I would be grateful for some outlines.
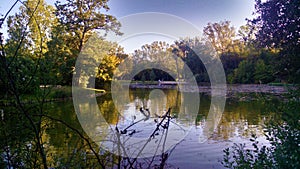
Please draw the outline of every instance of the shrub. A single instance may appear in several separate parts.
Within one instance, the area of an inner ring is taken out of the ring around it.
[[[224,157],[222,162],[221,162],[224,167],[229,168],[272,168],[300,168],[300,103],[300,99],[299,88],[297,91],[293,91],[290,95],[290,99],[287,103],[283,103],[279,106],[276,109],[277,114],[280,115],[281,119],[280,121],[276,120],[272,120],[265,132],[266,138],[270,142],[270,146],[259,146],[259,143],[254,135],[250,140],[252,143],[253,149],[246,148],[245,144],[235,144],[230,148],[224,149]]]

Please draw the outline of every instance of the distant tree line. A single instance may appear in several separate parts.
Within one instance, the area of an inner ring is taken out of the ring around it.
[[[96,79],[96,87],[102,88],[106,82],[110,82],[117,67],[127,58],[132,59],[132,64],[127,66],[130,71],[143,67],[147,62],[164,62],[167,69],[175,73],[168,75],[166,71],[150,69],[145,70],[129,80],[167,80],[184,78],[185,66],[189,67],[198,83],[209,83],[209,78],[204,64],[195,51],[209,44],[215,49],[217,56],[223,64],[228,83],[268,83],[272,82],[299,83],[300,70],[299,65],[299,19],[297,9],[298,3],[293,1],[289,2],[273,1],[263,4],[259,1],[256,2],[256,12],[258,16],[236,30],[228,21],[221,21],[217,23],[208,23],[203,30],[203,37],[187,37],[183,39],[178,39],[173,45],[158,41],[144,45],[130,54],[126,54],[118,44],[106,41],[104,36],[100,34],[98,44],[103,52],[94,58],[93,62],[98,63],[100,58],[104,58],[98,67],[97,71],[90,77]],[[99,1],[92,2],[88,1],[77,2],[69,0],[64,3],[57,2],[54,6],[48,5],[42,0],[27,0],[21,6],[19,12],[7,18],[8,36],[1,49],[6,53],[7,62],[15,61],[8,65],[16,82],[22,84],[27,83],[25,91],[29,92],[41,84],[64,85],[71,85],[73,75],[79,84],[80,71],[75,68],[75,62],[84,45],[93,34],[99,30],[110,31],[120,34],[120,24],[114,16],[98,12],[99,9],[108,10],[108,6]],[[4,70],[1,70],[1,80],[0,85],[4,88],[10,88]],[[117,77],[124,79],[130,72],[118,72]],[[165,59],[170,56],[174,59]],[[36,66],[37,61],[40,65]]]
[[[299,63],[299,42],[295,43],[299,34],[298,30],[292,28],[300,27],[299,22],[295,26],[295,22],[285,23],[286,25],[293,24],[290,29],[279,29],[275,32],[263,30],[267,25],[262,26],[262,19],[261,17],[252,20],[248,20],[248,24],[240,27],[240,29],[236,32],[235,28],[230,25],[230,21],[222,21],[218,23],[208,23],[204,30],[203,29],[204,38],[201,39],[197,37],[193,38],[187,38],[176,41],[175,43],[171,45],[160,42],[155,42],[151,44],[144,45],[141,49],[135,51],[133,55],[137,63],[141,58],[141,54],[149,58],[153,57],[157,57],[157,53],[152,51],[158,51],[162,54],[165,49],[173,52],[176,51],[176,56],[183,60],[186,66],[190,68],[198,83],[209,83],[209,78],[205,67],[197,52],[195,54],[194,50],[203,46],[207,43],[214,47],[218,57],[221,61],[223,65],[228,83],[236,83],[249,84],[253,83],[260,84],[264,84],[272,82],[283,83],[299,83],[300,70]],[[271,41],[267,40],[264,41],[260,38],[272,39],[271,36],[276,33],[277,36],[281,35],[283,39],[288,34],[294,39],[282,44],[280,40],[276,42],[275,40]],[[147,70],[150,72],[144,71],[145,75],[141,75],[137,76],[136,80],[141,80],[144,76],[147,80],[151,80],[149,75],[154,73],[153,77],[157,77],[154,79],[167,79],[157,72],[155,73],[151,70]],[[265,21],[264,24],[275,24],[270,22],[277,22],[275,21]],[[264,10],[258,5],[257,3],[256,10]],[[271,19],[271,17],[267,17],[266,19]]]

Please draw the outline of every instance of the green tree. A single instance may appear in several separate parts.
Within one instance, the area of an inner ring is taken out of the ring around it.
[[[244,60],[241,62],[240,63],[237,69],[234,70],[234,82],[237,83],[252,83],[254,82],[253,78],[254,74],[254,65],[250,59],[246,59],[248,60]]]
[[[300,49],[299,47],[300,43],[299,38],[300,40],[299,26],[300,28],[300,14],[299,12],[300,4],[298,0],[270,0],[263,2],[259,0],[256,0],[256,12],[257,17],[249,22],[258,28],[258,32],[256,34],[256,38],[261,47],[276,48],[281,51],[280,54],[283,58],[281,62],[284,66],[279,66],[281,73],[289,73],[289,79],[284,79],[293,82],[299,82],[300,76],[300,66],[299,57]]]
[[[58,24],[53,27],[51,34],[51,41],[49,41],[47,45],[49,50],[46,54],[47,61],[48,60],[52,60],[53,66],[52,72],[54,72],[55,83],[57,84],[70,85],[72,80],[72,75],[74,70],[76,57],[73,54],[75,46],[74,45],[76,44],[71,43],[73,38],[72,39],[71,34],[66,31],[62,25]]]
[[[152,73],[152,78],[155,73],[155,77],[159,79],[163,80],[169,79],[169,77],[162,77],[158,75],[164,75],[163,71],[159,72],[158,70],[153,71],[151,68],[153,67],[151,66],[156,66],[162,69],[169,70],[169,71],[173,77],[177,77],[177,71],[181,69],[182,69],[183,65],[177,62],[176,64],[176,60],[177,56],[172,53],[172,46],[171,46],[165,42],[159,41],[155,41],[150,44],[146,44],[141,47],[141,49],[139,49],[135,50],[131,57],[132,61],[134,64],[132,70],[132,72],[136,72],[136,70],[144,70],[145,68],[149,68],[144,71],[142,71],[142,74],[138,75],[137,78],[140,79],[139,77],[144,77],[145,80],[151,80],[150,76]]]
[[[263,46],[281,48],[286,48],[295,47],[299,46],[300,41],[299,40],[300,36],[299,31],[299,21],[300,15],[299,10],[300,4],[298,0],[268,0],[265,2],[259,1],[261,0],[256,0],[256,5],[255,5],[257,17],[251,21],[254,25],[258,27],[258,31],[256,37],[259,43]]]
[[[123,48],[116,43],[110,42],[103,39],[100,34],[94,33],[85,44],[84,48],[81,52],[80,68],[81,70],[80,85],[86,87],[87,85],[91,86],[96,82],[96,87],[102,87],[106,82],[110,83],[114,75],[114,73],[119,64],[125,60],[128,56],[123,52]],[[118,72],[115,74],[118,76],[122,76],[122,73]]]
[[[9,17],[7,22],[8,26],[8,31],[9,37],[7,45],[11,45],[13,51],[19,52],[19,50],[29,50],[32,54],[31,58],[38,58],[42,57],[41,55],[47,52],[47,45],[46,45],[49,40],[49,35],[52,26],[55,22],[55,18],[53,12],[54,12],[54,8],[43,1],[45,0],[28,0],[22,3],[24,4],[20,7],[19,12]],[[22,42],[19,47],[13,44],[19,44],[20,40]]]
[[[259,48],[254,47],[256,46],[255,38],[255,33],[257,32],[257,28],[251,24],[241,25],[238,31],[237,35],[240,39],[240,44],[239,48],[241,53],[241,55],[246,56],[250,54],[259,54],[260,51]]]
[[[112,31],[118,34],[120,34],[119,30],[120,24],[114,16],[107,14],[101,12],[110,10],[107,4],[108,0],[97,0],[93,1],[87,0],[80,1],[72,0],[68,0],[63,4],[56,1],[56,11],[55,13],[59,20],[59,28],[64,34],[65,32],[66,37],[63,37],[62,41],[69,47],[68,52],[63,57],[70,65],[75,66],[75,61],[83,46],[90,36],[97,30]],[[79,84],[80,70],[75,68],[75,82]],[[74,71],[74,68],[69,68],[67,72],[67,77],[70,70]],[[55,36],[58,38],[61,36],[58,34],[52,36]],[[69,85],[71,81],[68,80]],[[55,32],[59,34],[59,31]],[[66,67],[70,67],[67,64]]]
[[[235,48],[237,41],[235,41],[236,36],[235,29],[234,27],[230,25],[230,21],[222,21],[218,23],[208,23],[206,27],[204,27],[203,32],[205,36],[219,54],[229,52],[235,52],[236,50]]]
[[[19,12],[9,17],[7,21],[8,29],[8,38],[5,47],[6,56],[10,59],[15,58],[20,61],[21,59],[23,63],[19,69],[21,70],[28,70],[26,75],[24,72],[22,79],[26,79],[21,81],[23,84],[29,82],[33,84],[34,81],[37,86],[39,83],[44,84],[48,84],[53,82],[48,74],[52,71],[51,66],[55,63],[51,60],[46,60],[45,53],[48,51],[47,44],[49,41],[49,35],[51,31],[51,27],[55,24],[55,18],[53,13],[54,9],[52,6],[48,5],[42,0],[30,0],[23,2],[23,5],[19,8]],[[20,66],[18,62],[13,61],[12,64],[17,64],[13,66]],[[33,88],[28,87],[27,90],[33,92]],[[23,69],[21,68],[22,67],[27,67],[27,69]],[[17,75],[17,68],[16,71],[15,75]],[[37,62],[42,64],[36,64]],[[27,85],[30,86],[34,87],[32,85]],[[24,62],[26,60],[26,65]]]
[[[24,2],[24,6],[21,7],[21,12],[25,12],[27,16],[32,16],[32,21],[28,23],[29,31],[27,37],[28,38],[30,38],[30,48],[32,48],[32,51],[39,52],[43,54],[47,52],[48,51],[47,47],[47,43],[49,40],[49,36],[51,31],[51,27],[55,24],[56,24],[56,19],[54,14],[54,10],[53,6],[49,5],[44,2],[44,0],[28,0]]]
[[[262,59],[258,59],[256,62],[254,67],[255,67],[254,77],[255,83],[267,83],[271,82],[274,78],[273,77],[272,70],[270,66],[265,64],[265,63]]]
[[[45,1],[25,1],[21,7],[19,12],[14,15],[9,17],[7,21],[8,25],[8,39],[5,45],[1,36],[1,53],[0,51],[1,77],[0,79],[3,84],[7,84],[4,92],[1,96],[11,107],[3,107],[4,114],[1,120],[1,154],[5,152],[8,158],[7,163],[7,167],[22,168],[48,168],[46,153],[42,136],[42,116],[44,113],[43,106],[48,92],[38,87],[45,78],[43,70],[46,64],[43,65],[44,51],[45,44],[47,41],[46,34],[43,34],[43,24],[51,24],[45,23],[40,24],[39,22],[47,19],[40,15],[47,13],[46,9],[42,7]],[[1,18],[1,27],[6,18]],[[32,98],[28,98],[28,94],[32,95]],[[38,35],[31,33],[33,32],[39,33]],[[17,123],[22,125],[16,125]],[[30,142],[30,148],[28,145]],[[26,103],[33,102],[30,104]]]
[[[183,69],[183,75],[185,79],[190,79],[195,77],[197,82],[199,83],[204,82],[206,83],[210,81],[207,68],[211,68],[214,66],[209,66],[209,65],[214,63],[215,59],[218,59],[218,56],[214,53],[216,53],[213,48],[215,46],[212,46],[202,39],[198,37],[194,37],[196,38],[186,38],[174,43],[179,47],[174,48],[178,50],[179,50],[178,55],[184,62],[185,63]]]
[[[49,168],[49,164],[48,147],[45,146],[44,130],[49,119],[61,122],[69,128],[77,131],[81,138],[83,138],[93,152],[99,164],[104,168],[98,154],[93,149],[92,145],[81,132],[61,120],[48,116],[45,102],[47,101],[50,89],[39,87],[43,84],[49,84],[47,79],[57,73],[52,66],[58,58],[63,60],[69,56],[65,55],[65,51],[71,51],[68,53],[73,54],[73,50],[66,46],[73,43],[64,43],[60,38],[54,39],[56,41],[47,41],[51,28],[61,28],[57,25],[45,26],[47,21],[47,15],[43,7],[43,1],[35,1],[32,0],[24,2],[18,13],[8,18],[8,39],[5,44],[1,35],[0,40],[0,66],[0,84],[5,86],[0,95],[1,99],[0,140],[0,168]],[[54,52],[62,57],[51,57],[51,52],[56,51],[57,44],[63,52]],[[0,19],[0,29],[6,19],[6,17]],[[52,34],[56,33],[59,34],[59,29],[53,29]],[[62,28],[60,34],[64,32]],[[45,46],[46,42],[49,45]],[[68,37],[67,40],[72,39]]]
[[[244,58],[243,58],[236,53],[223,53],[222,55],[221,53],[220,59],[223,65],[223,67],[225,71],[226,75],[232,74],[236,68],[237,68],[239,64]]]

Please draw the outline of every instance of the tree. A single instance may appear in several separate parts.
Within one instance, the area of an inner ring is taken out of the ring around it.
[[[237,69],[234,70],[234,82],[236,83],[240,83],[245,84],[253,83],[254,66],[253,62],[249,59],[241,61]]]
[[[203,32],[205,36],[207,39],[219,54],[227,52],[235,52],[234,45],[235,47],[234,37],[235,39],[235,31],[234,27],[230,25],[230,21],[222,21],[218,23],[208,23],[208,25],[204,28]]]
[[[65,65],[68,69],[67,75],[71,69],[72,72],[75,65],[75,61],[83,46],[90,36],[97,30],[112,31],[116,33],[116,34],[120,34],[119,30],[120,24],[114,16],[108,14],[100,13],[104,10],[108,12],[109,8],[107,4],[108,0],[93,0],[95,1],[87,0],[80,1],[74,0],[67,0],[65,4],[61,4],[60,2],[56,2],[56,11],[55,13],[59,20],[60,25],[57,32],[55,32],[59,34],[52,34],[59,39],[61,38],[60,31],[62,31],[65,37],[61,41],[66,45],[64,46],[69,46],[68,52],[65,55],[61,52],[66,62],[70,63],[70,65]],[[75,82],[79,83],[80,71],[79,69],[76,69],[75,78]],[[68,80],[67,84],[71,84]],[[73,67],[68,68],[71,65]]]
[[[42,0],[29,0],[21,3],[23,4],[18,13],[8,18],[8,39],[5,44],[1,35],[0,38],[0,84],[5,86],[0,95],[1,99],[0,138],[0,168],[49,168],[49,159],[51,158],[47,151],[49,147],[45,146],[47,141],[44,134],[47,124],[49,120],[60,122],[77,133],[88,145],[94,154],[101,168],[105,168],[97,153],[89,140],[83,133],[62,120],[49,116],[44,102],[48,101],[50,89],[39,87],[43,84],[47,84],[48,78],[53,76],[52,68],[52,64],[56,61],[57,57],[50,58],[56,54],[60,54],[63,63],[64,57],[68,57],[66,50],[71,54],[75,53],[67,45],[72,44],[70,41],[65,45],[63,40],[70,40],[71,36],[64,39],[57,38],[50,42],[48,40],[50,28],[61,28],[61,25],[49,25],[47,18],[47,12],[43,11],[44,7],[48,9],[49,6],[45,5]],[[0,19],[0,28],[2,28],[4,22],[10,11],[4,17]],[[60,48],[64,51],[52,53],[61,44],[63,44]],[[58,34],[60,29],[53,29]],[[20,1],[16,1],[12,8]],[[64,33],[62,28],[60,34]],[[52,51],[47,51],[47,47]]]
[[[265,64],[265,63],[262,59],[258,59],[256,62],[254,68],[255,66],[254,77],[255,83],[268,83],[272,81],[273,80],[273,76],[271,67],[270,66]]]
[[[173,46],[171,46],[165,42],[157,41],[155,41],[150,44],[146,44],[141,47],[141,49],[135,50],[131,57],[132,61],[134,64],[132,69],[132,73],[135,73],[137,69],[138,70],[142,70],[146,68],[149,68],[147,69],[136,76],[137,79],[141,79],[143,76],[145,80],[151,80],[150,75],[156,79],[166,80],[171,78],[169,76],[165,76],[163,75],[167,75],[163,72],[167,70],[170,72],[167,72],[173,76],[173,77],[178,75],[177,72],[178,70],[182,69],[183,65],[175,62],[177,62],[177,56],[172,52]],[[154,70],[150,69],[156,66],[161,69],[165,69],[159,71],[158,69]]]
[[[260,0],[256,0],[256,4],[255,6],[258,17],[250,21],[259,29],[256,35],[257,39],[262,46],[282,48],[289,47],[297,47],[300,43],[299,39],[300,39],[299,27],[300,23],[300,15],[299,10],[300,4],[298,0],[269,0],[265,2],[261,2]]]
[[[30,31],[28,33],[28,37],[30,37],[31,45],[32,50],[36,52],[40,52],[44,54],[48,50],[47,47],[47,43],[49,40],[49,36],[51,31],[51,27],[55,24],[56,24],[56,19],[54,14],[54,10],[53,6],[49,5],[44,2],[44,0],[28,0],[24,2],[26,9],[21,8],[21,13],[24,9],[25,11],[23,12],[26,12],[27,16],[33,16],[32,18],[32,22],[29,22],[28,26]]]
[[[5,45],[1,36],[0,40],[1,44],[0,60],[1,70],[1,82],[6,85],[4,93],[0,92],[4,98],[8,103],[8,107],[4,106],[3,110],[5,113],[2,118],[1,125],[4,130],[1,129],[1,154],[6,153],[8,168],[14,167],[15,168],[48,168],[47,159],[42,136],[42,123],[43,107],[47,92],[39,87],[45,76],[36,72],[41,72],[43,55],[43,48],[46,41],[45,36],[42,32],[42,27],[39,21],[43,20],[41,15],[46,14],[43,1],[25,1],[20,9],[20,12],[8,18],[8,32],[9,38]],[[29,99],[32,104],[26,104],[29,100],[24,96],[29,93],[35,96]],[[0,28],[6,18],[1,19]],[[30,143],[31,148],[27,147],[28,143]],[[38,33],[34,34],[30,31]],[[17,123],[22,125],[16,125]]]
[[[23,63],[20,67],[20,63],[12,61],[12,66],[19,67],[21,71],[24,71],[21,78],[26,78],[21,81],[21,83],[25,83],[29,82],[33,84],[34,81],[36,85],[30,85],[32,88],[27,88],[26,90],[31,92],[35,91],[32,87],[37,87],[38,83],[44,84],[48,84],[53,82],[48,74],[52,70],[51,67],[53,63],[52,59],[48,60],[46,65],[46,59],[45,55],[48,51],[47,43],[49,42],[49,36],[51,31],[51,27],[55,24],[54,9],[52,6],[48,5],[42,0],[29,0],[22,3],[24,4],[19,8],[19,12],[9,17],[7,21],[8,29],[8,37],[7,41],[5,45],[5,50],[8,60],[15,58]],[[20,75],[16,69],[14,75]],[[36,62],[40,62],[42,64],[36,64]],[[28,73],[26,74],[24,72]]]
[[[47,43],[49,40],[49,35],[52,26],[55,22],[55,18],[53,13],[54,9],[52,6],[48,5],[42,0],[28,0],[22,3],[24,4],[19,8],[20,12],[8,18],[8,30],[9,38],[7,44],[8,45],[18,44],[19,41],[22,41],[22,43],[18,50],[28,50],[33,53],[32,58],[36,58],[41,57],[40,55],[47,52]],[[18,46],[10,46],[15,49]]]
[[[295,82],[299,81],[300,77],[300,64],[299,59],[300,47],[299,49],[300,41],[300,34],[299,30],[300,24],[300,14],[299,10],[300,6],[299,0],[269,0],[265,2],[261,2],[260,0],[256,0],[256,4],[255,6],[256,10],[255,12],[258,16],[254,19],[249,22],[258,28],[256,35],[257,42],[263,47],[280,49],[280,53],[284,59],[280,62],[285,66],[279,66],[284,68],[280,71],[284,73],[288,72],[290,79],[285,79],[291,82]]]
[[[240,38],[240,48],[241,55],[246,56],[250,54],[257,54],[261,51],[257,48],[256,49],[255,44],[256,46],[255,37],[256,39],[255,34],[257,32],[257,28],[254,26],[248,23],[248,24],[240,26],[237,36]]]
[[[199,83],[204,82],[206,83],[210,81],[208,74],[209,71],[211,71],[212,66],[218,58],[220,56],[217,56],[215,50],[211,44],[206,42],[205,40],[198,37],[194,37],[196,38],[186,38],[179,41],[175,42],[176,46],[174,46],[174,50],[180,50],[178,51],[178,55],[184,62],[183,73],[182,73],[185,79],[192,79],[195,77],[197,82]]]
[[[81,76],[79,80],[80,80],[80,85],[84,87],[88,86],[92,88],[96,79],[96,87],[103,87],[104,83],[109,84],[113,77],[115,72],[114,72],[121,62],[128,57],[124,53],[123,48],[116,43],[107,41],[102,38],[100,34],[94,33],[85,44],[83,49],[80,54],[80,63],[76,63],[80,65],[80,72]],[[122,72],[116,72],[117,76],[122,76]]]
[[[244,58],[240,57],[237,53],[223,53],[225,54],[221,54],[220,59],[223,65],[223,67],[225,71],[226,75],[232,74],[234,70],[235,69],[237,68],[239,64],[243,59]]]

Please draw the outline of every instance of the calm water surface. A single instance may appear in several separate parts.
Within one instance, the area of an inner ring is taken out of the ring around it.
[[[194,105],[186,104],[182,107],[184,101],[180,93],[175,90],[146,90],[136,89],[130,91],[129,95],[130,101],[117,110],[110,94],[105,95],[97,98],[98,107],[106,121],[110,124],[111,128],[114,130],[116,126],[121,130],[140,120],[141,122],[128,128],[127,133],[123,134],[124,136],[141,137],[148,137],[156,127],[160,119],[158,116],[164,115],[170,106],[172,107],[170,115],[173,117],[168,133],[161,131],[156,137],[157,141],[150,146],[155,149],[160,142],[159,136],[168,135],[167,143],[175,140],[179,143],[176,144],[167,151],[167,156],[162,160],[159,152],[157,158],[155,158],[159,165],[164,161],[165,168],[223,168],[219,161],[222,160],[223,153],[222,150],[236,143],[245,143],[250,145],[249,140],[252,134],[256,134],[262,143],[267,144],[263,135],[263,130],[266,124],[273,114],[267,112],[265,103],[261,101],[248,101],[240,102],[227,99],[225,109],[219,119],[219,122],[211,133],[204,138],[204,129],[211,104],[209,96],[200,94],[200,107],[197,114],[189,114],[190,107]],[[75,133],[60,123],[51,123],[45,133],[45,137],[48,142],[49,151],[66,157],[75,152],[80,145]],[[53,116],[62,119],[77,128],[81,126],[78,122],[73,106],[72,101],[54,103],[50,105]],[[96,130],[100,133],[102,139],[112,137],[108,134],[107,129],[103,129],[100,124]],[[150,113],[149,119],[141,121],[144,117],[141,113],[140,108],[148,108]],[[146,158],[137,160],[143,166],[147,166],[154,160],[151,158]],[[91,123],[95,123],[91,118]],[[158,152],[162,150],[158,147]]]

